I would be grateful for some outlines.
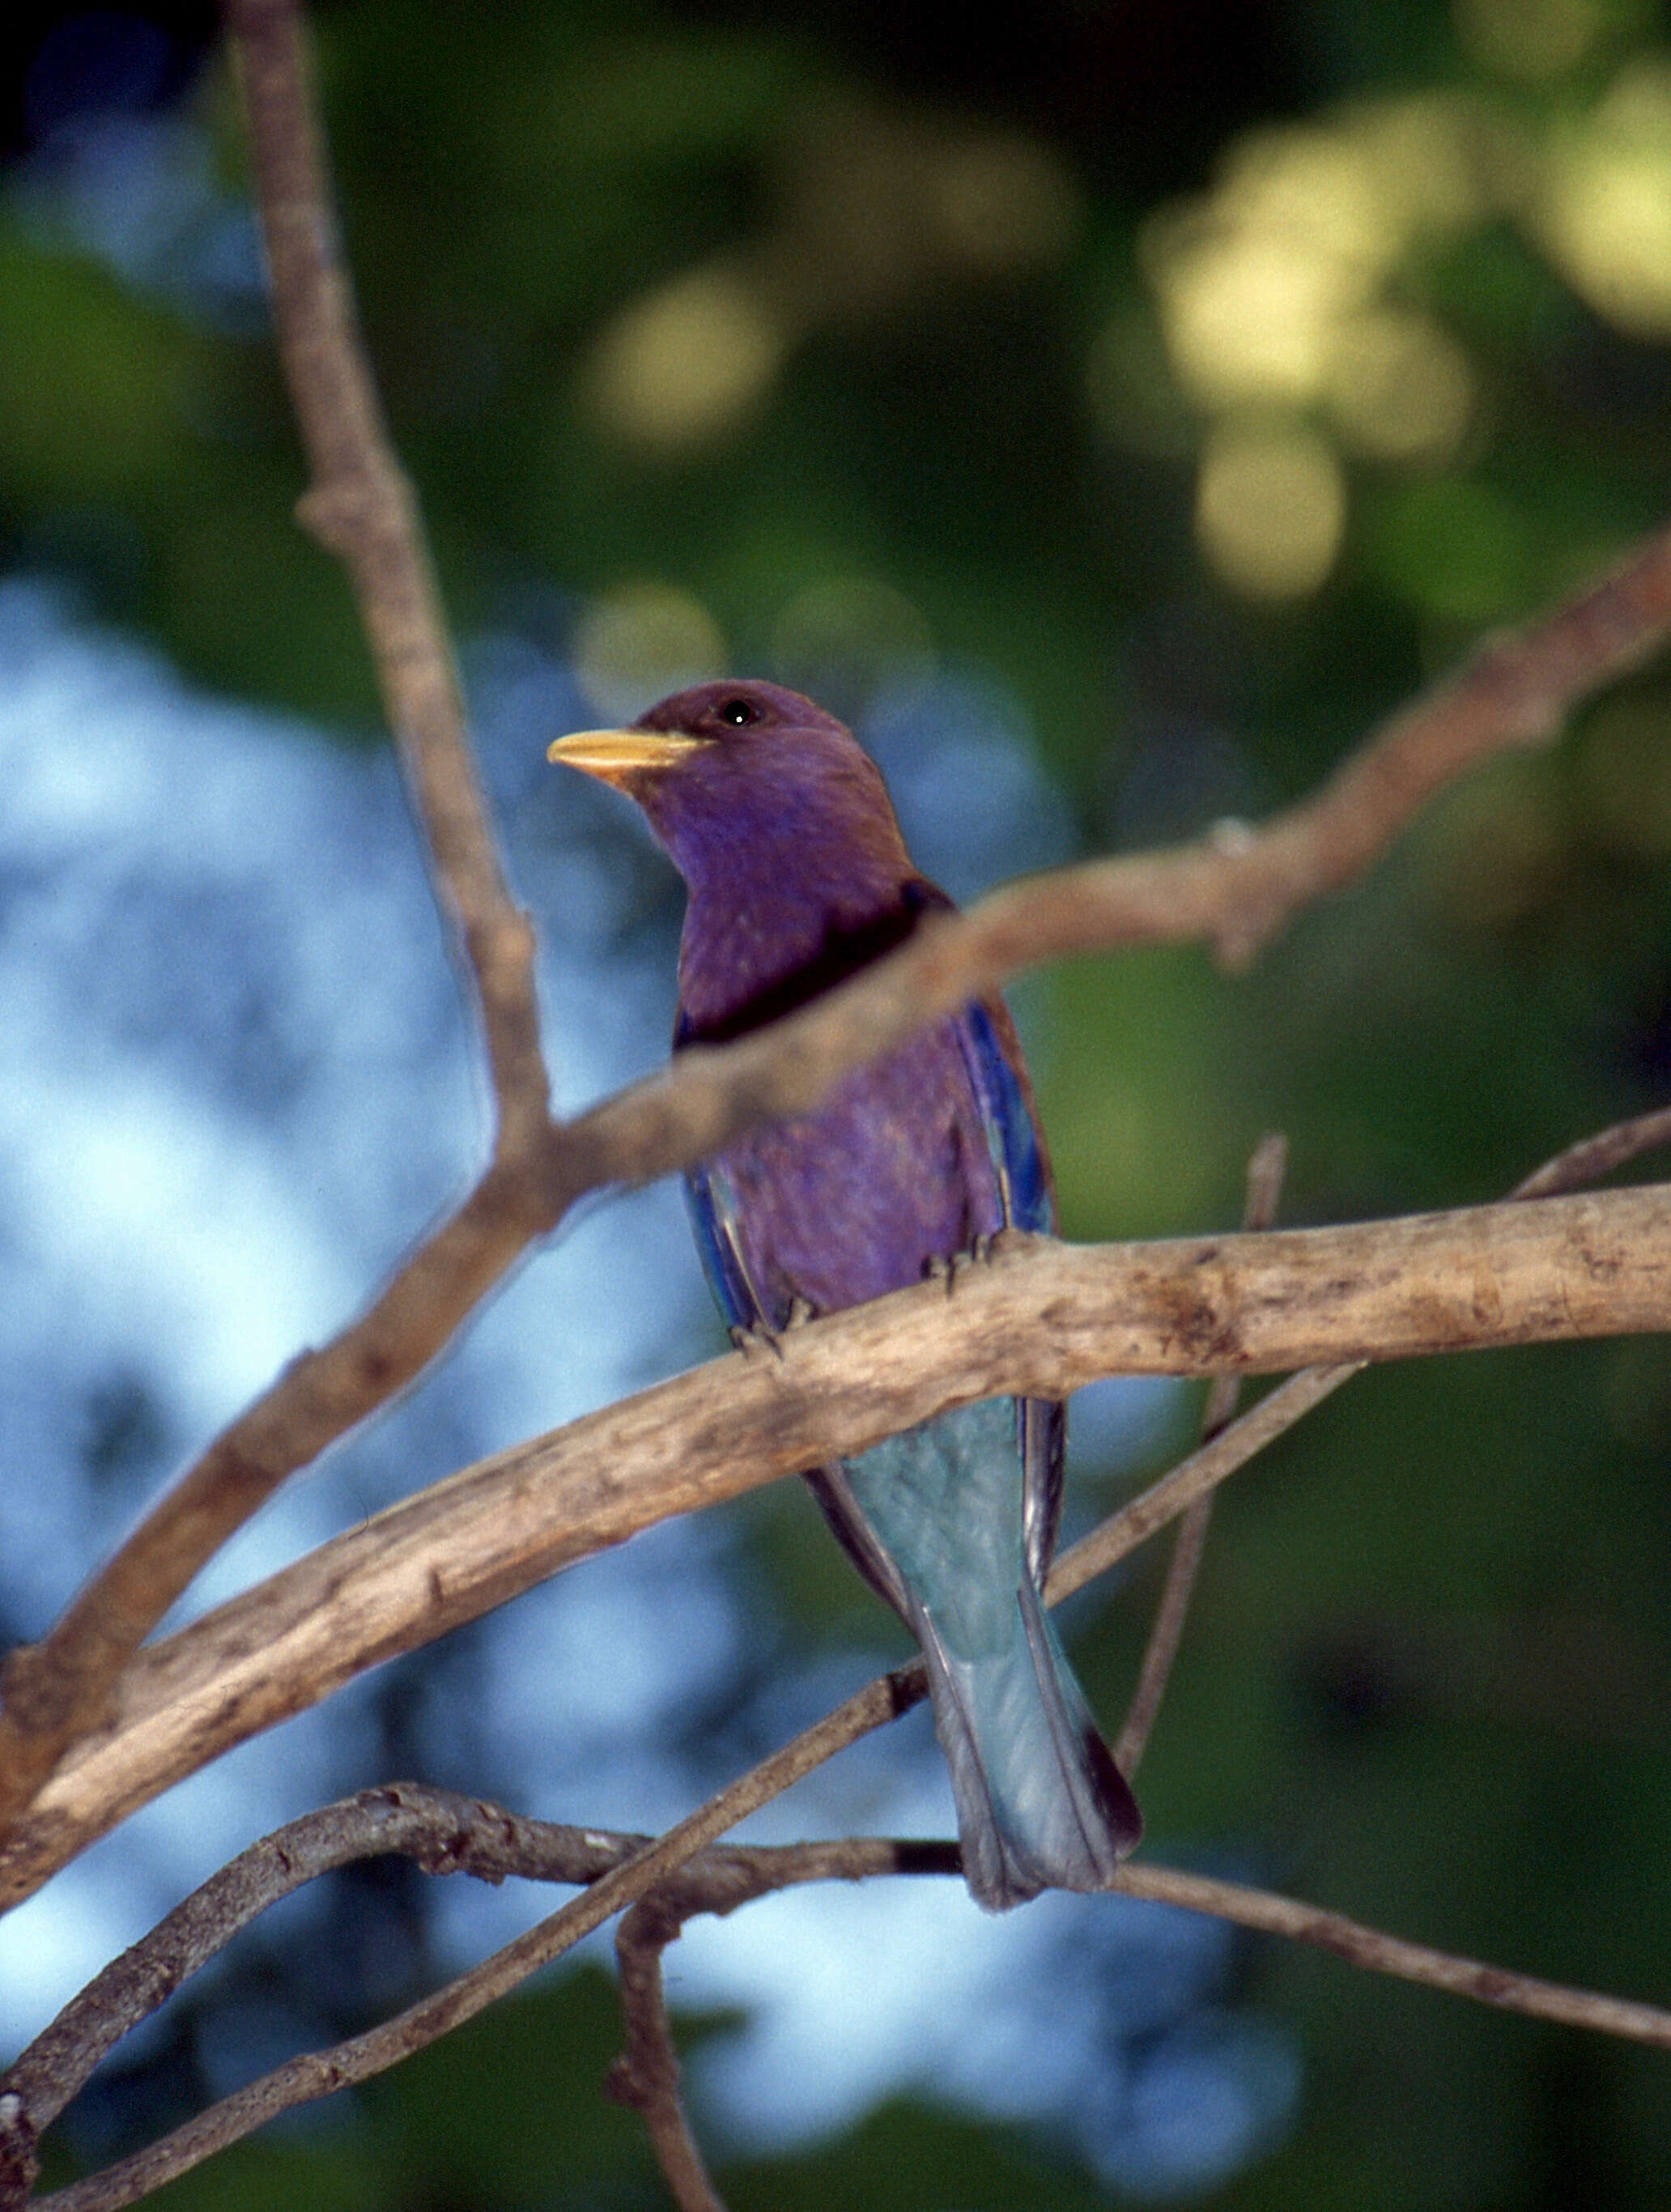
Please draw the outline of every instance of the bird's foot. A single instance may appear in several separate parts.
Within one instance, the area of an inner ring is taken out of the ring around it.
[[[732,1346],[746,1358],[756,1362],[769,1356],[775,1357],[780,1363],[785,1358],[781,1334],[762,1323],[751,1325],[732,1324],[727,1332]]]
[[[773,1329],[762,1321],[750,1327],[734,1323],[727,1332],[733,1347],[747,1358],[757,1359],[769,1355],[781,1362],[785,1359],[784,1337],[815,1317],[815,1308],[799,1294],[793,1299],[781,1330]]]
[[[927,1261],[925,1270],[926,1279],[943,1282],[948,1297],[953,1294],[958,1277],[971,1267],[988,1265],[1005,1231],[1001,1230],[995,1234],[980,1233],[975,1237],[969,1248],[948,1256],[935,1255]]]

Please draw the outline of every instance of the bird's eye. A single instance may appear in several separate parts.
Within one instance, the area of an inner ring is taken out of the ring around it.
[[[759,711],[748,699],[738,696],[726,700],[716,708],[717,717],[721,722],[734,727],[746,726],[760,720]]]

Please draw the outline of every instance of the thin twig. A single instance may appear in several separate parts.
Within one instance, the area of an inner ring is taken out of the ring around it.
[[[1114,1887],[1134,1897],[1204,1913],[1323,1948],[1356,1966],[1535,2017],[1671,2050],[1671,2011],[1546,1981],[1404,1941],[1342,1916],[1270,1893],[1174,1869],[1128,1862],[1115,1876]]]
[[[628,2045],[606,2077],[605,2092],[613,2100],[638,2109],[678,2212],[727,2212],[713,2183],[685,2112],[680,2091],[680,2066],[665,2002],[662,1966],[663,1952],[682,1930],[684,1917],[658,1889],[642,1899],[624,1915],[617,1931],[619,1987]]]
[[[1671,1108],[1665,1108],[1615,1124],[1566,1148],[1522,1181],[1510,1194],[1516,1200],[1548,1198],[1587,1186],[1652,1150],[1671,1144]]]
[[[706,1507],[836,1454],[848,1454],[968,1399],[1008,1393],[1060,1396],[1104,1373],[1281,1370],[1332,1354],[1377,1358],[1671,1327],[1671,1185],[1378,1224],[1133,1246],[1072,1247],[1026,1237],[1000,1243],[989,1265],[961,1275],[955,1297],[930,1284],[810,1323],[785,1340],[782,1358],[733,1354],[462,1472],[342,1536],[196,1624],[138,1654],[120,1680],[112,1728],[78,1747],[0,1850],[0,1905],[18,1900],[95,1834],[219,1751],[317,1701],[361,1670],[477,1616],[575,1559],[672,1515]]]
[[[582,1911],[601,1889],[613,1888],[615,1911],[649,1880],[660,1882],[659,1936],[646,1929],[643,1947],[659,1950],[696,1912],[728,1912],[768,1892],[808,1881],[958,1872],[956,1844],[857,1838],[783,1847],[695,1848],[682,1864],[647,1875],[662,1847],[641,1849],[643,1839],[523,1820],[495,1807],[410,1784],[370,1792],[283,1829],[222,1871],[71,2005],[0,2082],[0,2212],[23,2206],[34,2172],[38,2137],[113,2038],[102,2038],[94,2050],[76,2040],[96,2027],[90,2002],[111,1975],[125,1967],[129,1989],[161,1979],[180,1948],[168,1941],[186,1913],[222,1929],[216,1950],[264,1904],[349,1857],[402,1849],[434,1872],[468,1871],[495,1881],[509,1873],[560,1882],[578,1879],[587,1864],[608,1863],[594,1888],[533,1930],[543,1964],[605,1917]],[[1270,1893],[1147,1863],[1127,1863],[1113,1887],[1139,1899],[1200,1912],[1323,1948],[1350,1963],[1530,2015],[1671,2049],[1671,2012],[1535,1978],[1404,1941],[1333,1912]],[[442,2001],[490,1968],[507,1989],[532,1972],[524,1938],[384,2029],[289,2063],[133,2157],[40,2201],[61,2212],[116,2212],[276,2115],[381,2069],[481,2008],[452,2009]],[[423,2014],[428,2027],[370,2063],[372,2043]],[[751,1775],[714,1802],[739,1819],[738,1796],[759,1797]],[[238,1877],[253,1865],[264,1901],[243,1911]],[[678,2201],[707,2212],[716,2200],[690,2194]],[[520,1952],[521,1971],[505,1978],[503,1963]],[[293,1856],[305,1870],[288,1881],[284,1862]],[[689,1821],[661,1841],[691,1832]]]
[[[0,2092],[18,2100],[9,2135],[0,2128],[0,2171],[39,2140],[108,2051],[264,1911],[292,1892],[342,1866],[389,1853],[411,1857],[431,1874],[464,1873],[495,1883],[511,1877],[586,1885],[646,1850],[653,1838],[529,1820],[491,1803],[427,1785],[398,1783],[366,1790],[292,1822],[258,1842],[217,1872],[78,1994],[0,2079]],[[683,1914],[724,1910],[772,1888],[842,1874],[957,1872],[956,1845],[861,1839],[851,1845],[715,1846],[700,1852],[679,1871],[675,1897]]]
[[[1171,1551],[1160,1598],[1133,1696],[1114,1751],[1115,1762],[1129,1781],[1137,1773],[1170,1677],[1197,1579],[1212,1508],[1212,1492],[1199,1497],[1182,1516]],[[1262,1231],[1273,1224],[1287,1162],[1287,1139],[1279,1133],[1264,1136],[1249,1158],[1242,1227],[1248,1231]],[[1215,1376],[1207,1392],[1201,1419],[1200,1438],[1206,1443],[1220,1433],[1235,1416],[1243,1379],[1236,1373]]]

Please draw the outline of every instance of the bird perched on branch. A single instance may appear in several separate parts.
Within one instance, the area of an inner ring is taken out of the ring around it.
[[[1002,1910],[1049,1887],[1104,1887],[1140,1835],[1140,1815],[1068,1668],[1040,1595],[1060,1518],[1065,1409],[1050,1401],[1000,1399],[952,1409],[849,1459],[807,1472],[807,1480],[858,1568],[914,1631],[927,1659],[936,1729],[951,1772],[967,1883],[982,1906]],[[676,1047],[733,1039],[805,1003],[904,941],[925,915],[951,903],[912,866],[880,773],[843,725],[796,693],[763,682],[703,684],[664,701],[629,729],[582,732],[556,742],[549,753],[635,799],[686,882]],[[733,1333],[775,1335],[805,1316],[848,1307],[921,1279],[1010,1226],[1046,1231],[1053,1225],[1053,1189],[1018,1039],[1005,1006],[996,997],[973,1002],[843,1080],[806,1116],[749,1130],[687,1176],[697,1237],[712,1287]]]

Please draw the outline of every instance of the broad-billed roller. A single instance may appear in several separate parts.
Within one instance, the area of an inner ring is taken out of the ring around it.
[[[968,1886],[982,1906],[1002,1910],[1049,1887],[1103,1888],[1140,1835],[1139,1813],[1072,1674],[1041,1599],[1060,1508],[1065,1412],[1055,1401],[1000,1399],[956,1408],[805,1477],[858,1568],[911,1628],[926,1656],[937,1732],[951,1769]],[[948,898],[913,866],[879,771],[843,725],[805,698],[769,683],[709,683],[665,700],[629,728],[562,738],[550,753],[635,799],[686,883],[676,1047],[735,1038],[804,1004],[900,944]],[[744,1133],[687,1176],[697,1240],[714,1291],[732,1331],[781,1332],[802,1315],[832,1312],[915,1282],[1009,1226],[1048,1232],[1054,1221],[1051,1180],[1023,1056],[1007,1010],[997,997],[977,1000],[842,1080],[815,1112]]]

